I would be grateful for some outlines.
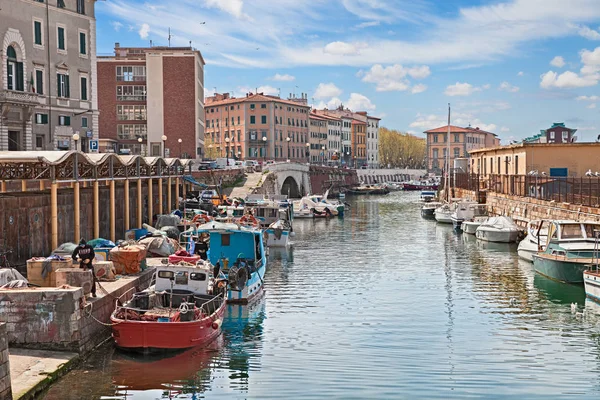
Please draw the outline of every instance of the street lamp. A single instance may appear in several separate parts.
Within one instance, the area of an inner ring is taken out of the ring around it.
[[[310,143],[306,143],[306,151],[307,159],[307,163],[310,164]]]
[[[161,140],[162,138],[163,146],[163,158],[166,158],[166,143],[167,137],[166,135],[162,135]]]
[[[264,152],[263,157],[264,155],[264,161],[266,161],[267,145],[267,138],[268,137],[264,136],[262,138],[264,145]]]
[[[238,151],[237,155],[238,153],[238,159],[242,160],[241,159],[242,152],[241,151]]]
[[[290,162],[290,157],[289,146],[291,139],[289,136],[286,138],[287,146],[287,162]]]
[[[223,140],[225,140],[226,145],[226,165],[229,166],[229,161],[228,163],[229,157],[229,145],[230,139],[231,138],[227,137]]]
[[[182,158],[182,141],[184,141],[180,138],[178,139],[179,147],[180,151],[179,158]]]
[[[211,144],[209,144],[208,149],[209,147],[209,152],[210,154],[208,158],[210,158],[208,159],[212,158],[213,153],[212,152],[213,145]]]
[[[322,163],[324,166],[325,156],[325,151],[326,147],[324,146],[321,147],[322,153]]]
[[[140,155],[143,155],[142,146],[143,148],[143,140],[140,136],[137,140],[140,146]]]
[[[79,150],[78,146],[78,142],[80,139],[80,137],[78,133],[76,133],[72,135],[72,139],[74,140],[75,144],[74,148],[77,152]]]

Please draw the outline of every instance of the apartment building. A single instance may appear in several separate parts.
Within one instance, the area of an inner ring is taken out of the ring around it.
[[[309,122],[310,108],[307,104],[307,97],[304,93],[299,97],[291,96],[287,99],[260,93],[247,93],[245,97],[236,98],[227,93],[215,93],[215,95],[206,98],[205,116],[206,122],[206,137],[207,155],[211,158],[228,156],[233,158],[246,159],[306,162],[306,152],[309,141]]]
[[[96,61],[96,39],[95,0],[11,0],[0,3],[0,55],[2,66],[0,73],[0,149],[9,151],[71,149],[78,147],[87,152],[89,140],[98,138],[99,131],[98,120]]]
[[[368,166],[367,161],[367,153],[366,140],[367,126],[366,122],[356,119],[352,120],[352,158],[354,167],[357,168],[365,166],[366,167]]]
[[[450,148],[450,153],[449,157],[450,163],[450,168],[453,168],[455,158],[468,158],[471,150],[500,146],[500,139],[493,133],[469,126],[465,128],[450,125],[450,136],[448,139],[448,126],[445,126],[425,131],[428,163],[428,170],[438,173],[443,170],[446,162],[448,147]],[[450,145],[448,146],[448,140],[450,140]]]
[[[98,102],[101,115],[100,125],[101,133],[101,151],[112,151],[124,154],[140,154],[148,156],[161,156],[187,158],[202,158],[204,154],[204,132],[205,128],[204,115],[204,59],[199,51],[190,47],[152,47],[144,48],[122,47],[116,42],[113,56],[98,57],[98,79],[99,83]]]
[[[328,137],[329,119],[332,117],[321,116],[311,111],[309,118],[310,131],[309,135],[310,163],[320,163],[324,161],[325,142],[327,144]]]

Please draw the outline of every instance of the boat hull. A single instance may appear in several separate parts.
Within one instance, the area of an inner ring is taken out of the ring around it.
[[[451,213],[441,212],[435,212],[435,218],[438,223],[451,224],[452,224],[452,222]]]
[[[452,217],[451,218],[454,230],[457,232],[462,232],[462,226],[463,220]]]
[[[529,236],[522,240],[519,244],[517,251],[519,257],[529,262],[533,262],[533,256],[538,253],[538,245],[530,240]]]
[[[421,207],[421,216],[424,218],[428,218],[432,219],[435,218],[435,208],[427,208],[423,207],[422,209]]]
[[[200,320],[187,322],[166,322],[144,321],[120,320],[111,315],[112,329],[112,336],[116,346],[121,349],[132,351],[147,353],[163,351],[173,351],[182,350],[194,347],[205,346],[221,334],[221,323],[225,312],[226,304],[223,300],[220,306],[213,314]]]
[[[288,246],[289,242],[289,238],[290,230],[281,230],[279,234],[276,229],[269,228],[265,231],[267,235],[267,246],[272,247],[284,247]]]
[[[228,290],[227,295],[227,302],[235,304],[246,304],[262,292],[264,283],[263,279],[266,271],[266,262],[263,258],[263,263],[259,269],[251,274],[245,287],[241,290]]]
[[[464,233],[468,234],[475,235],[477,228],[482,224],[480,223],[467,221],[463,221],[461,225],[461,229]]]
[[[597,271],[591,271],[587,270],[583,272],[585,291],[587,297],[595,301],[600,303],[600,273]]]
[[[583,272],[589,264],[578,262],[570,261],[564,257],[559,256],[555,257],[553,256],[533,255],[533,261],[534,269],[536,272],[549,278],[563,282],[572,283],[583,283]]]
[[[482,229],[479,227],[476,231],[476,235],[477,239],[485,241],[501,243],[512,243],[517,241],[519,235],[519,231],[502,231]]]

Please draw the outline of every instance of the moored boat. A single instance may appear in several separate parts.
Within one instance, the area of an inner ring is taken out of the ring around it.
[[[486,221],[488,217],[486,216],[477,216],[462,222],[461,227],[462,232],[468,234],[473,235],[477,234],[476,233],[477,228]]]
[[[519,236],[520,232],[519,228],[510,217],[502,216],[495,217],[490,217],[476,229],[476,235],[477,239],[490,242],[507,243],[511,243],[516,242]]]
[[[145,352],[178,350],[207,345],[221,333],[221,324],[225,310],[225,299],[220,289],[226,282],[216,281],[213,274],[213,268],[210,263],[202,261],[196,265],[184,264],[168,264],[157,267],[154,277],[154,284],[145,290],[134,294],[132,299],[121,305],[117,305],[111,317],[113,339],[117,347],[127,350]]]
[[[384,195],[389,194],[390,191],[387,187],[383,186],[361,185],[363,186],[358,186],[347,190],[345,194],[358,195]]]
[[[583,276],[586,295],[589,298],[597,302],[600,302],[600,271],[597,264],[590,266],[583,272]]]
[[[434,219],[435,217],[435,210],[443,205],[442,204],[441,202],[432,201],[430,202],[424,203],[421,208],[421,215],[423,218],[427,218]]]
[[[487,216],[487,210],[485,204],[479,204],[475,202],[469,201],[462,201],[457,204],[455,211],[452,213],[451,218],[453,225],[454,229],[459,232],[462,231],[462,226],[463,221],[471,220],[475,217]]]
[[[264,234],[267,239],[267,247],[285,247],[289,245],[289,238],[291,230],[291,226],[288,221],[284,220],[279,220],[269,225]]]
[[[452,224],[452,220],[451,217],[456,207],[456,203],[447,203],[435,209],[434,215],[437,222],[439,223]]]
[[[528,222],[526,230],[526,237],[519,243],[517,251],[519,257],[530,262],[533,262],[533,256],[539,252],[544,250],[547,240],[548,228],[549,220],[533,220]]]

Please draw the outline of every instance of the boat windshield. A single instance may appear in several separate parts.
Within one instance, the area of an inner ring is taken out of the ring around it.
[[[592,239],[596,237],[600,237],[600,225],[596,224],[584,224],[584,229],[586,233],[586,237],[590,239]]]
[[[582,239],[583,237],[582,229],[581,228],[581,224],[563,224],[565,225],[561,225],[561,239]]]

